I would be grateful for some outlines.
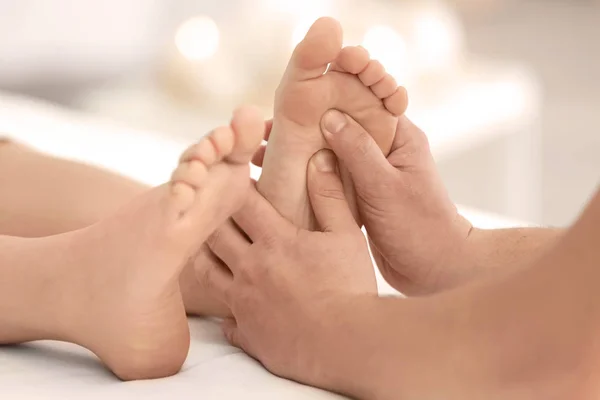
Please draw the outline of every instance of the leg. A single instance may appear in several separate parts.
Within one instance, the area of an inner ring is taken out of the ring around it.
[[[47,236],[85,227],[113,213],[124,204],[149,188],[128,179],[94,167],[41,154],[22,145],[8,141],[0,144],[0,185],[2,192],[0,199],[0,234],[29,237]]]
[[[37,152],[25,146],[5,140],[0,140],[0,185],[3,189],[0,199],[0,234],[25,237],[40,237],[58,234],[87,227],[111,215],[121,207],[149,189],[142,184],[104,170],[83,164],[53,157]],[[226,315],[224,307],[205,293],[197,290],[193,265],[182,272],[180,279],[181,289],[187,313],[197,315]]]
[[[4,237],[0,242],[0,276],[9,278],[0,280],[0,343],[16,343],[40,339],[56,339],[76,343],[90,349],[121,379],[157,378],[177,373],[187,355],[189,340],[188,326],[178,280],[181,272],[189,257],[196,253],[206,238],[242,204],[249,181],[248,163],[262,138],[262,121],[252,109],[241,109],[234,117],[231,127],[218,129],[183,156],[171,182],[142,194],[113,215],[86,228],[59,235],[34,239]]]

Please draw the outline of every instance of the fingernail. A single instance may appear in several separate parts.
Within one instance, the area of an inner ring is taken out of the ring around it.
[[[339,111],[335,110],[329,110],[324,116],[324,128],[328,133],[335,134],[341,131],[348,123],[347,119],[345,115]]]
[[[334,172],[336,168],[336,158],[333,152],[329,150],[321,150],[313,156],[312,161],[318,171],[323,172]]]

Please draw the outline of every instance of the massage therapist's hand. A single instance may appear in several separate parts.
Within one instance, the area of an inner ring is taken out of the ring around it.
[[[357,225],[343,195],[342,185],[336,171],[336,158],[330,150],[322,150],[313,157],[308,168],[308,191],[321,231],[312,232],[297,228],[280,215],[255,189],[251,190],[245,205],[233,218],[238,227],[233,224],[225,225],[209,239],[209,247],[228,267],[207,269],[200,278],[201,284],[230,308],[234,318],[224,321],[224,331],[229,341],[260,361],[273,373],[316,386],[334,390],[329,377],[332,372],[327,368],[328,352],[332,342],[343,340],[331,326],[336,320],[338,307],[346,307],[354,298],[377,297],[376,281],[365,237]]]
[[[348,116],[331,109],[322,119],[322,131],[327,141],[339,159],[349,171],[356,190],[359,211],[368,233],[374,257],[382,274],[391,285],[406,294],[424,294],[458,285],[469,278],[471,271],[465,258],[467,239],[472,227],[468,221],[458,214],[456,207],[449,197],[438,173],[425,134],[405,117],[400,117],[394,141],[389,156],[385,157],[369,134],[357,123]]]

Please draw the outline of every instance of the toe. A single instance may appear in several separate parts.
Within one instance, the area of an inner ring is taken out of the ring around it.
[[[180,163],[177,169],[173,172],[171,180],[174,183],[180,183],[188,185],[195,189],[201,188],[208,171],[207,166],[203,162],[195,160]]]
[[[320,76],[327,70],[327,65],[335,60],[342,47],[342,30],[339,22],[332,18],[324,17],[316,21],[311,27],[302,42],[299,43],[294,52],[286,73],[291,80],[306,80],[315,78]]]
[[[215,130],[212,134],[208,136],[208,140],[212,146],[215,156],[215,161],[219,161],[229,154],[230,154],[233,149],[234,145],[235,137],[233,130],[229,127],[224,127]],[[211,163],[206,165],[211,165],[215,162]]]
[[[265,126],[264,121],[259,110],[254,107],[247,107],[242,107],[235,111],[231,124],[234,135],[234,142],[232,151],[226,156],[227,160],[234,163],[245,164],[249,163],[253,156],[260,146],[264,135]]]
[[[331,63],[327,71],[327,72],[331,71],[335,71],[345,73],[347,73],[347,71],[342,68],[340,64],[336,61],[335,61]]]
[[[358,76],[362,83],[366,86],[371,86],[382,80],[387,75],[384,67],[379,61],[375,60],[371,60],[366,67]]]
[[[335,62],[336,68],[340,68],[341,71],[347,72],[353,74],[359,74],[366,68],[369,63],[369,53],[363,46],[348,46],[341,50]]]
[[[173,218],[181,218],[185,212],[191,208],[195,200],[196,194],[196,190],[192,187],[185,183],[181,182],[171,182],[171,206],[170,213],[174,211]]]
[[[209,166],[221,160],[223,156],[230,153],[233,147],[234,139],[234,134],[230,127],[220,127],[211,132],[198,143],[191,146],[183,153],[180,159],[180,162],[186,162],[194,160],[200,161]]]
[[[398,87],[394,93],[390,96],[384,99],[383,101],[386,108],[389,112],[396,116],[404,115],[408,106],[408,97],[406,89],[403,87]]]
[[[396,92],[398,86],[395,79],[391,75],[387,74],[384,78],[375,84],[370,87],[372,91],[379,99],[383,99],[388,97],[392,95]]]

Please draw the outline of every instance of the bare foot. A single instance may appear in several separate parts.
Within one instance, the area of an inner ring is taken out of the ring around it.
[[[276,95],[273,127],[263,163],[263,171],[257,188],[282,214],[300,227],[314,228],[315,224],[306,189],[306,172],[309,159],[319,150],[327,146],[320,129],[320,120],[328,109],[337,109],[350,115],[370,133],[387,156],[395,134],[398,116],[403,114],[407,106],[406,90],[400,88],[379,62],[370,59],[367,51],[361,47],[349,47],[342,49],[342,31],[338,22],[330,18],[322,18],[315,22],[302,42],[296,47]]]
[[[161,186],[136,199],[114,216],[83,230],[69,234],[69,262],[77,266],[71,278],[71,297],[79,300],[73,305],[71,333],[67,339],[91,350],[119,377],[126,380],[156,378],[172,375],[179,371],[188,353],[189,341],[188,325],[179,285],[179,276],[188,259],[196,253],[206,238],[242,204],[249,181],[249,160],[259,145],[263,135],[263,121],[254,109],[243,108],[236,112],[230,127],[220,128],[184,153],[170,183]]]
[[[314,23],[304,39],[296,48],[276,94],[275,113],[268,146],[263,161],[263,171],[258,183],[258,189],[283,215],[298,226],[311,229],[316,227],[306,188],[306,173],[309,160],[317,151],[328,146],[321,133],[320,122],[327,110],[334,108],[345,112],[361,123],[369,132],[386,155],[390,151],[395,135],[399,115],[403,114],[407,106],[407,96],[404,88],[400,88],[379,62],[370,59],[367,51],[361,47],[349,47],[342,49],[342,32],[338,22],[330,18],[322,18]],[[182,273],[181,284],[188,313],[198,315],[229,315],[229,310],[200,289],[198,283],[189,281],[191,265]],[[201,275],[213,265],[220,262],[210,251],[207,246],[203,246],[194,261],[196,275]],[[358,219],[358,214],[352,185],[347,172],[342,167],[341,172],[344,179],[346,194]]]
[[[261,157],[263,169],[257,188],[277,209],[281,214],[300,227],[312,229],[316,227],[306,188],[306,172],[309,160],[318,151],[328,146],[322,135],[320,125],[321,119],[327,110],[335,108],[345,112],[361,123],[369,132],[386,155],[391,149],[398,122],[397,116],[402,115],[406,109],[408,102],[406,93],[385,70],[379,62],[370,60],[368,52],[363,47],[349,47],[342,49],[342,31],[338,22],[330,18],[322,18],[314,23],[304,39],[296,48],[276,94],[275,103],[275,114],[266,153]],[[230,315],[229,310],[200,289],[197,282],[190,282],[188,277],[192,275],[190,264],[181,276],[181,285],[188,313],[196,315]],[[203,246],[194,261],[196,276],[200,278],[213,265],[220,262],[210,251],[207,246]],[[352,184],[346,170],[341,168],[347,198],[357,219],[358,213]]]

